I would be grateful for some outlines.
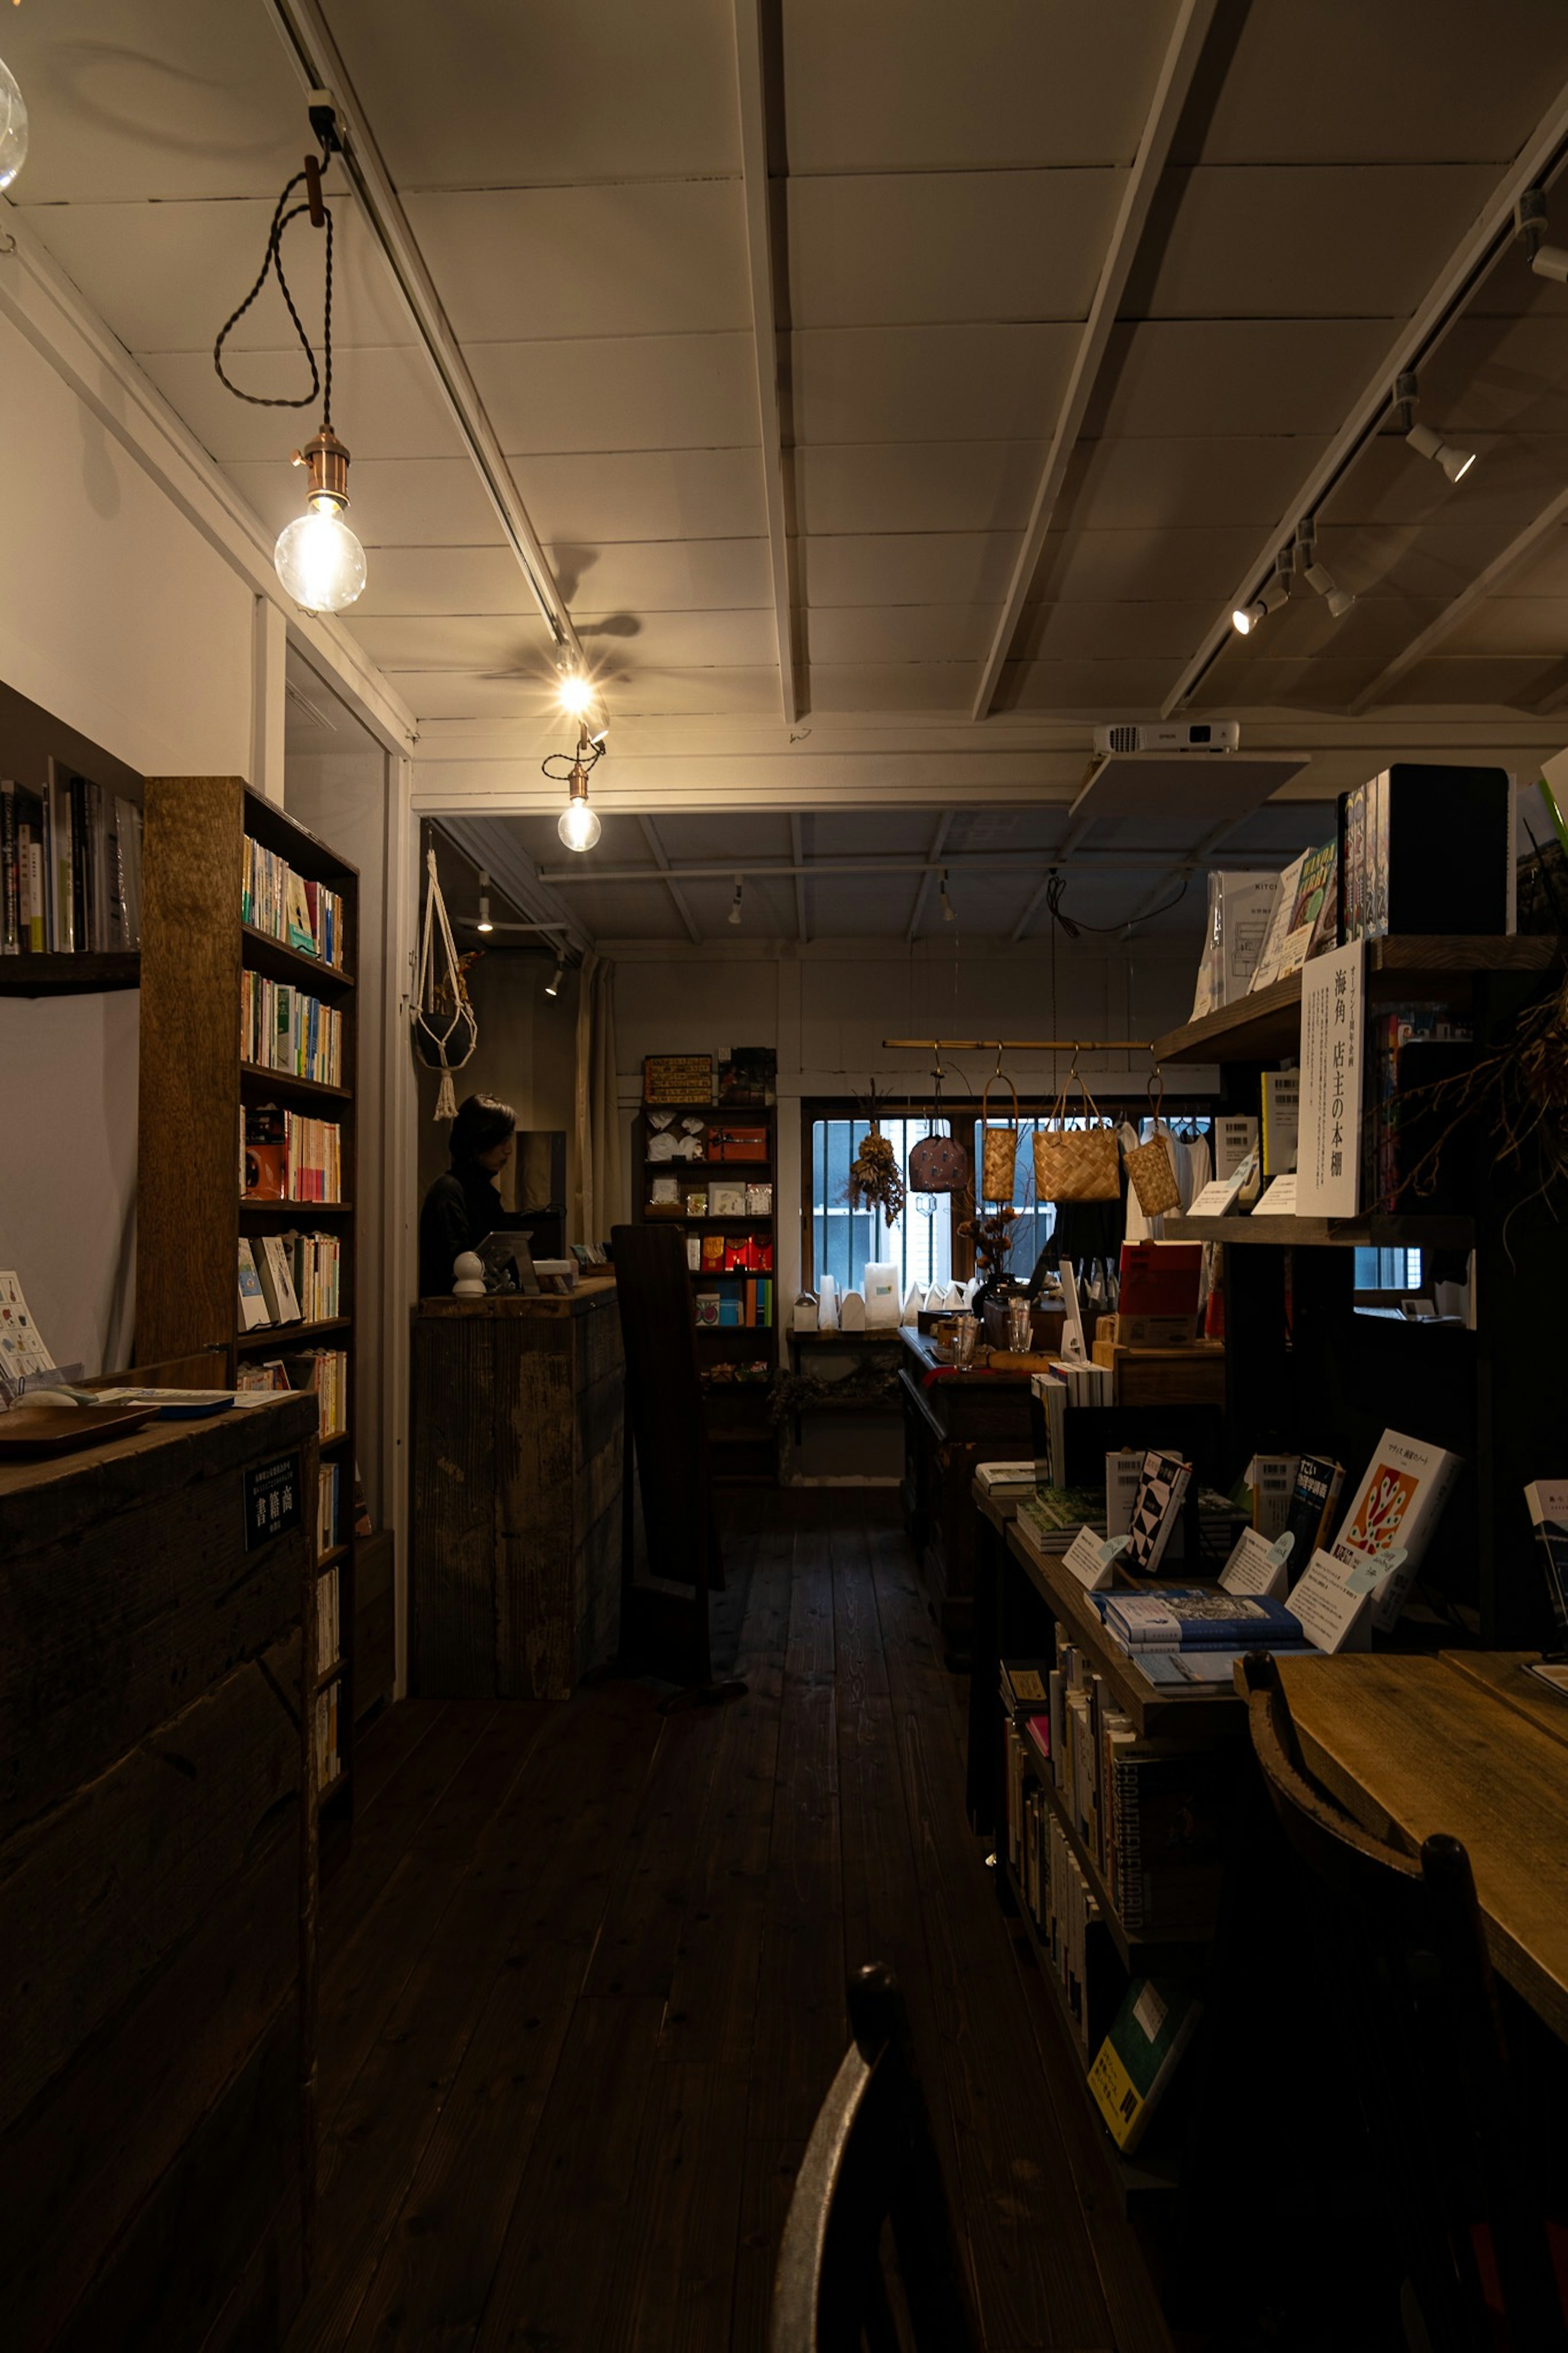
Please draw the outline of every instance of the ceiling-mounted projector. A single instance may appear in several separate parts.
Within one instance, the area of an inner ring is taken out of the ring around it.
[[[1093,750],[1100,755],[1133,753],[1235,752],[1239,745],[1239,727],[1235,721],[1215,721],[1206,723],[1112,723],[1096,726],[1093,735]]]

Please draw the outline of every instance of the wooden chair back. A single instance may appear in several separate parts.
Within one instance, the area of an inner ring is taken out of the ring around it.
[[[892,1971],[874,1963],[856,1972],[848,1994],[853,2039],[820,2109],[791,2198],[775,2276],[768,2353],[977,2353],[978,2343],[928,2116],[913,2063],[902,1997]],[[885,2225],[897,2263],[885,2263]]]
[[[1457,1839],[1435,1834],[1415,1857],[1377,1839],[1352,1819],[1307,1771],[1276,1660],[1261,1653],[1243,1662],[1252,1747],[1285,1837],[1310,1880],[1330,1896],[1327,1924],[1343,1981],[1323,1989],[1323,1999],[1339,2002],[1357,2036],[1370,2125],[1387,2158],[1390,2200],[1434,2353],[1471,2353],[1497,2343],[1480,2286],[1471,2225],[1489,2226],[1512,2353],[1568,2353],[1568,2334],[1507,2044],[1468,1855]]]

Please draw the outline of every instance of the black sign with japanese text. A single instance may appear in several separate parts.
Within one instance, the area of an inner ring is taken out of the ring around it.
[[[302,1525],[302,1465],[298,1451],[248,1468],[244,1474],[245,1522],[245,1550],[250,1552]]]

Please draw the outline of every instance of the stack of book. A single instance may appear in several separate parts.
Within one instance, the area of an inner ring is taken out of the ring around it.
[[[141,944],[142,864],[142,813],[135,804],[80,776],[69,775],[51,760],[48,784],[35,789],[11,780],[0,780],[0,955],[135,951]]]
[[[289,984],[277,983],[247,969],[241,976],[240,1059],[252,1065],[284,1071],[315,1082],[337,1086],[342,1083],[342,1016]]]
[[[1007,1809],[1008,1855],[1015,1884],[1035,1928],[1042,1957],[1059,1988],[1063,2004],[1086,2067],[1107,2023],[1106,1994],[1114,1957],[1098,1903],[1059,1821],[1044,1795],[1040,1777],[1047,1769],[1036,1744],[1010,1722],[1005,1729],[1008,1745]]]
[[[238,1292],[240,1329],[248,1330],[303,1321],[314,1322],[336,1316],[340,1311],[341,1245],[336,1237],[310,1234],[238,1238]]]
[[[248,836],[244,840],[241,921],[299,952],[340,968],[344,965],[343,903],[341,895],[296,873],[283,859],[270,852]]]
[[[1065,1554],[1079,1533],[1087,1526],[1095,1534],[1104,1533],[1104,1496],[1097,1490],[1038,1484],[1020,1495],[1016,1525],[1026,1541],[1043,1556]]]
[[[1299,1621],[1283,1603],[1268,1599],[1195,1588],[1173,1588],[1165,1593],[1112,1593],[1106,1597],[1103,1620],[1107,1635],[1132,1658],[1182,1651],[1220,1651],[1238,1654],[1253,1649],[1301,1649],[1305,1640]]]
[[[240,1159],[241,1193],[246,1198],[332,1203],[341,1201],[342,1170],[341,1130],[337,1123],[316,1120],[269,1104],[245,1109]]]
[[[315,1393],[319,1398],[320,1435],[323,1443],[342,1436],[347,1428],[348,1357],[345,1351],[316,1350],[282,1359],[290,1388]]]

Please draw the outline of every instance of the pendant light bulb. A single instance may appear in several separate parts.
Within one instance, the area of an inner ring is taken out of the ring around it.
[[[558,837],[566,848],[576,852],[584,852],[595,847],[601,838],[601,822],[587,799],[587,773],[579,760],[574,764],[569,782],[570,799],[558,822]]]
[[[349,502],[346,482],[350,454],[324,421],[315,437],[293,459],[310,473],[306,513],[291,522],[279,536],[275,548],[275,566],[284,589],[309,613],[336,613],[353,605],[363,592],[367,577],[363,547],[342,517]]]
[[[28,145],[28,113],[18,85],[4,61],[0,59],[0,193],[8,189],[16,178],[26,160]]]

